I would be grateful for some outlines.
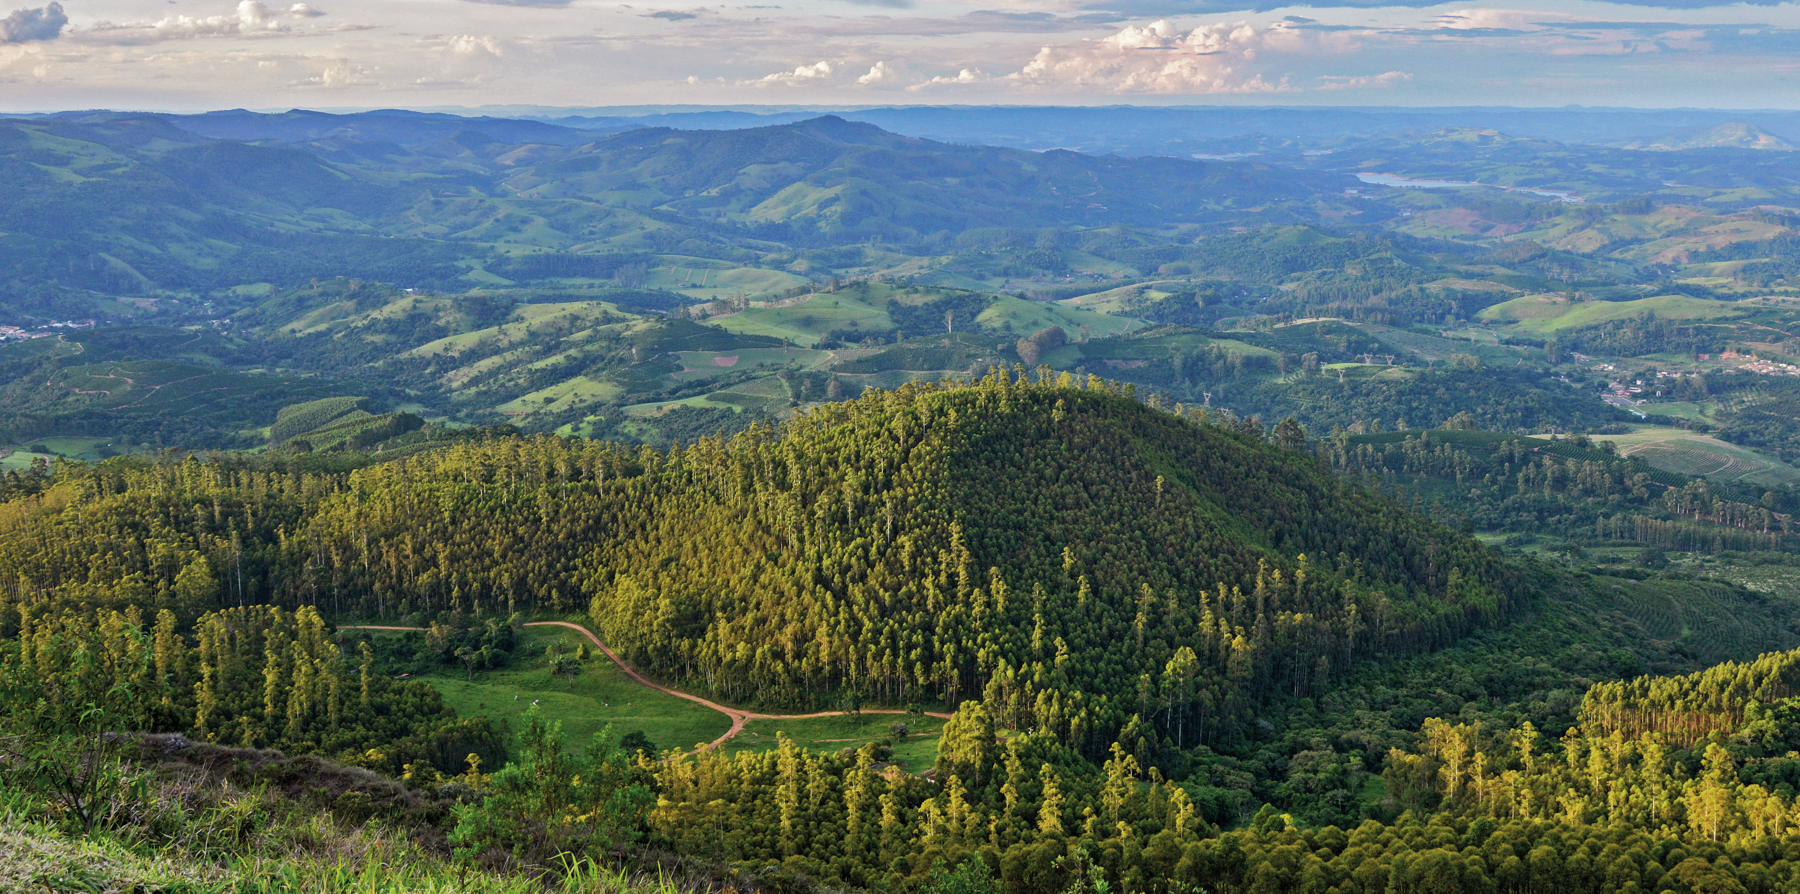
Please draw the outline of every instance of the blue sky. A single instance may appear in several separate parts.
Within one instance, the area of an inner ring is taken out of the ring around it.
[[[1373,5],[1364,0],[1309,6],[1283,6],[1216,0],[774,0],[747,4],[590,0],[75,0],[0,8],[0,110],[414,107],[501,104],[592,106],[643,104],[1057,104],[1452,105],[1800,108],[1800,4],[1670,0],[1662,6],[1595,2]]]

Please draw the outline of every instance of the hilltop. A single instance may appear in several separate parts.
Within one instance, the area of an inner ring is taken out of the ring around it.
[[[1794,144],[1753,124],[1733,122],[1710,127],[1678,130],[1658,140],[1629,147],[1668,151],[1720,148],[1791,151],[1797,148]]]
[[[847,688],[893,703],[924,699],[951,704],[978,693],[990,677],[1018,675],[1027,712],[1037,688],[1062,692],[1065,717],[1036,719],[1079,738],[1124,724],[1135,681],[1186,653],[1199,727],[1234,736],[1236,711],[1273,691],[1312,691],[1364,653],[1429,648],[1506,615],[1526,589],[1525,577],[1466,536],[1428,522],[1332,477],[1296,453],[1217,425],[1199,424],[1137,404],[1095,379],[1083,388],[1022,382],[997,372],[972,387],[913,385],[814,410],[784,425],[655,455],[551,438],[470,443],[351,474],[342,492],[258,496],[204,476],[175,483],[112,463],[73,474],[112,495],[83,514],[117,519],[104,533],[60,513],[29,513],[8,525],[0,578],[55,588],[75,579],[103,594],[156,567],[130,559],[96,570],[78,558],[94,550],[142,552],[115,537],[145,537],[218,568],[237,564],[226,549],[262,555],[244,598],[368,615],[589,607],[603,637],[641,666],[733,698],[805,707]],[[159,533],[138,521],[194,499],[283,505]],[[289,536],[274,542],[270,516],[284,517]],[[41,554],[25,544],[62,541],[68,548]]]

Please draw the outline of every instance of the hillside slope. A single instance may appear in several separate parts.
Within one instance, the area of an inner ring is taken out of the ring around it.
[[[1214,165],[1172,158],[1098,158],[1061,150],[1039,153],[989,147],[953,145],[897,136],[874,126],[827,116],[791,124],[726,132],[684,132],[658,128],[623,133],[508,177],[508,184],[535,196],[586,199],[658,208],[702,219],[723,219],[749,224],[796,223],[831,241],[860,241],[875,236],[906,240],[970,227],[1127,224],[1159,227],[1229,216],[1238,207],[1310,197],[1318,189],[1339,184],[1330,177],[1249,165]]]
[[[233,578],[200,599],[316,605],[335,614],[591,608],[602,633],[637,665],[734,699],[789,705],[819,704],[848,691],[892,703],[959,700],[988,692],[1017,724],[1047,727],[1089,744],[1147,709],[1142,686],[1172,693],[1158,723],[1207,735],[1230,735],[1244,719],[1240,709],[1274,693],[1315,691],[1362,653],[1442,645],[1481,620],[1500,618],[1528,588],[1524,576],[1475,542],[1332,477],[1307,458],[1221,427],[1193,423],[1124,398],[1095,378],[1085,388],[1026,383],[999,372],[970,387],[914,385],[819,409],[785,425],[663,453],[547,438],[465,445],[336,477],[266,478],[198,464],[138,471],[120,463],[75,473],[92,479],[4,522],[0,580],[81,589],[104,601],[173,600],[153,582],[230,567]]]

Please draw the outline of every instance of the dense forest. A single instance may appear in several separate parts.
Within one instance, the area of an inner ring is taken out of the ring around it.
[[[346,793],[286,795],[348,817],[386,817],[448,866],[552,865],[556,855],[681,853],[708,866],[781,867],[759,884],[1028,891],[1622,890],[1626,880],[1650,890],[1776,890],[1787,881],[1787,710],[1794,660],[1785,654],[1687,676],[1613,684],[1633,664],[1608,658],[1560,743],[1535,733],[1531,716],[1481,710],[1424,724],[1347,767],[1310,744],[1283,759],[1285,783],[1264,782],[1267,718],[1382,729],[1345,712],[1342,696],[1400,655],[1454,655],[1494,633],[1533,627],[1559,593],[1594,586],[1518,563],[1331,470],[1494,477],[1513,498],[1550,485],[1617,497],[1649,483],[1626,462],[1531,456],[1520,441],[1499,441],[1480,459],[1418,437],[1380,443],[1314,442],[1290,420],[1272,429],[1135,395],[1118,383],[996,369],[976,382],[908,385],[670,451],[500,432],[385,461],[328,462],[301,455],[66,464],[11,476],[0,522],[0,693],[16,736],[7,788],[89,833],[186,846],[143,829],[138,803],[188,748],[279,749],[394,775],[439,806]],[[882,742],[843,751],[631,752],[610,736],[583,748],[534,718],[514,739],[486,721],[456,717],[426,684],[391,679],[396,660],[503,665],[521,612],[580,613],[627,659],[664,679],[741,703],[809,708],[842,698],[953,707],[929,775],[894,772]],[[378,651],[325,619],[437,619],[411,659]],[[1735,512],[1692,488],[1665,488],[1659,505],[1675,514]],[[1643,795],[1562,794],[1599,783],[1600,754]],[[115,732],[180,733],[188,744],[153,755]],[[1334,818],[1305,825],[1252,791]],[[1333,794],[1352,784],[1386,791],[1360,808]]]
[[[1461,533],[1423,521],[1304,462],[1292,447],[1136,403],[1102,380],[1049,382],[998,369],[971,386],[917,384],[816,410],[785,425],[661,452],[550,438],[474,442],[344,474],[285,474],[200,461],[149,466],[124,460],[75,470],[44,493],[9,506],[0,572],[9,603],[24,607],[41,598],[195,618],[220,606],[312,607],[337,616],[587,610],[605,639],[644,668],[727,697],[797,707],[834,703],[841,690],[893,704],[990,696],[1010,726],[1055,730],[1067,743],[1096,754],[1133,717],[1171,738],[1228,741],[1241,734],[1250,706],[1274,693],[1307,695],[1364,653],[1430,648],[1506,615],[1528,589],[1527,579]],[[1150,693],[1170,706],[1150,712]]]
[[[1314,452],[1330,467],[1391,491],[1441,516],[1461,518],[1474,527],[1526,538],[1554,534],[1580,542],[1632,540],[1667,549],[1699,552],[1780,551],[1792,548],[1794,502],[1790,490],[1726,484],[1666,472],[1620,454],[1612,442],[1583,435],[1557,440],[1511,437],[1473,428],[1473,419],[1464,415],[1443,430],[1352,435],[1343,429],[1317,442]]]

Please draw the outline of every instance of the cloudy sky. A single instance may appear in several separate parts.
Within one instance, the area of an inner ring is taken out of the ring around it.
[[[1375,0],[1324,0],[1316,6],[1275,6],[1242,0],[773,0],[746,5],[689,5],[661,0],[224,0],[62,0],[0,11],[0,110],[428,107],[521,104],[568,107],[656,104],[888,105],[897,104],[1603,105],[1800,108],[1800,4],[1665,0],[1660,6],[1592,1],[1376,5]]]

